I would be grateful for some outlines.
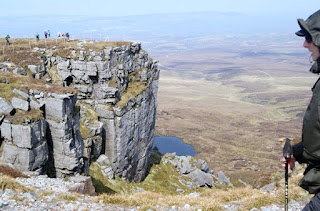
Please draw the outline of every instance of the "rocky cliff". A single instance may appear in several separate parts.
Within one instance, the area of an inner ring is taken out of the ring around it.
[[[141,47],[140,43],[110,46],[108,42],[98,42],[72,41],[66,42],[61,47],[57,42],[50,45],[49,41],[44,47],[38,46],[28,49],[21,48],[15,52],[5,52],[0,59],[0,96],[1,160],[23,171],[37,171],[54,176],[61,177],[83,171],[88,175],[88,167],[92,159],[96,159],[102,154],[107,158],[104,163],[103,170],[109,178],[113,178],[115,174],[128,181],[141,181],[146,177],[147,163],[153,142],[153,135],[157,103],[157,95],[159,72],[157,65]],[[22,51],[27,52],[26,58],[21,58]],[[15,56],[20,56],[20,60],[15,63]]]

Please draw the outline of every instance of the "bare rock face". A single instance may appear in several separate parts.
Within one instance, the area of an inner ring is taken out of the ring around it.
[[[1,134],[4,138],[4,147],[2,157],[1,159],[5,162],[13,165],[17,168],[23,171],[27,171],[42,170],[48,159],[48,147],[46,137],[46,131],[47,125],[45,119],[40,120],[27,125],[15,125],[5,120],[1,125]]]
[[[5,99],[0,97],[0,113],[7,114],[11,114],[14,110],[13,106],[6,100]]]
[[[34,109],[43,111],[45,118],[38,122],[27,122],[22,125],[15,125],[5,119],[0,123],[1,131],[1,136],[4,140],[4,149],[2,155],[2,160],[13,165],[22,171],[40,169],[45,165],[49,176],[56,177],[63,177],[84,171],[87,176],[91,160],[103,155],[108,164],[104,166],[106,162],[101,163],[102,167],[109,178],[113,178],[115,174],[127,181],[141,181],[146,177],[148,160],[152,145],[156,115],[159,72],[157,61],[153,61],[141,47],[140,42],[119,47],[108,47],[98,52],[91,50],[87,51],[81,50],[79,54],[73,52],[71,57],[63,59],[59,56],[52,56],[51,50],[43,51],[44,55],[41,58],[42,65],[28,65],[28,69],[35,74],[34,78],[40,78],[48,71],[54,70],[55,76],[63,81],[58,84],[78,89],[78,94],[58,94],[53,91],[48,92],[29,89],[28,94],[16,89],[15,94],[20,96],[13,98],[11,103],[0,97],[0,115],[12,115],[16,110],[26,112]],[[92,106],[92,111],[84,111],[84,103]],[[45,87],[51,87],[47,83]],[[38,73],[43,74],[38,77]]]
[[[83,155],[84,144],[80,133],[79,126],[80,113],[75,111],[76,95],[51,95],[54,97],[45,99],[46,111],[46,117],[48,124],[48,137],[50,162],[51,176],[62,177],[66,175],[71,175],[81,169],[81,164],[80,160]]]
[[[157,96],[159,73],[157,62],[151,60],[146,52],[141,49],[141,44],[136,43],[130,45],[113,48],[107,48],[99,53],[91,51],[80,54],[79,60],[75,60],[71,59],[66,61],[56,60],[58,69],[58,74],[71,86],[79,90],[78,95],[80,102],[89,100],[94,107],[99,120],[102,124],[101,139],[97,138],[97,134],[85,140],[85,157],[90,160],[91,157],[99,157],[99,150],[110,160],[111,164],[102,168],[108,170],[109,178],[115,173],[126,181],[141,181],[146,177],[147,163],[153,142],[153,136],[157,103]],[[139,94],[125,99],[124,95],[134,90],[128,90],[129,84],[135,84]],[[87,61],[84,57],[84,53],[89,53],[90,55]],[[89,124],[86,126],[91,130]],[[100,146],[105,147],[100,150]]]

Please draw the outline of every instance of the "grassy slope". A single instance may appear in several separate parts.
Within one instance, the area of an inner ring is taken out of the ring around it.
[[[302,117],[311,96],[310,88],[316,80],[316,76],[307,73],[308,67],[303,66],[303,59],[288,55],[278,56],[269,55],[258,57],[240,57],[238,53],[208,51],[203,53],[191,51],[167,57],[165,53],[164,56],[159,58],[164,66],[175,67],[175,69],[161,70],[158,98],[158,108],[156,126],[156,135],[165,135],[182,137],[185,142],[194,145],[198,157],[207,161],[211,169],[224,171],[227,175],[232,177],[232,182],[237,183],[239,179],[255,186],[259,187],[270,182],[270,174],[281,171],[279,159],[281,154],[281,147],[278,139],[284,137],[300,137]]]

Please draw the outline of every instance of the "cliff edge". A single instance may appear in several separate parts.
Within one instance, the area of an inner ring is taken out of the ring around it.
[[[90,162],[105,154],[103,171],[107,177],[112,178],[116,175],[128,181],[141,181],[146,177],[148,160],[153,142],[153,136],[157,103],[157,96],[159,73],[157,61],[153,61],[141,47],[141,43],[115,42],[110,42],[51,40],[41,40],[37,42],[30,39],[14,39],[11,46],[4,46],[3,51],[0,55],[0,127],[1,161],[11,165],[22,171],[34,171],[54,177],[61,177],[83,172],[88,175]]]

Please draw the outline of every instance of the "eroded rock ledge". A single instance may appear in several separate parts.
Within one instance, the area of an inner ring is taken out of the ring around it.
[[[115,174],[124,179],[130,181],[142,181],[146,175],[148,158],[153,142],[153,136],[157,103],[157,96],[159,73],[157,62],[152,60],[142,48],[139,43],[123,45],[116,47],[104,47],[107,43],[101,43],[100,50],[87,49],[88,43],[84,41],[77,41],[76,47],[71,47],[58,51],[59,47],[33,48],[29,54],[38,56],[30,62],[22,66],[11,61],[14,55],[5,55],[1,57],[0,70],[0,96],[1,160],[23,171],[37,171],[53,176],[62,177],[84,171],[87,175],[89,163],[92,159],[96,159],[102,154],[108,158],[111,178]],[[69,52],[65,55],[58,55],[65,51]]]

